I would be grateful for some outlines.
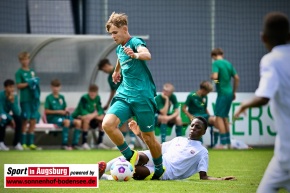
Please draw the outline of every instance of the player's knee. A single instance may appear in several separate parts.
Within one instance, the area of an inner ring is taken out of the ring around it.
[[[182,121],[180,116],[177,116],[176,119],[176,124],[178,125],[182,125]]]
[[[70,125],[70,121],[67,119],[66,118],[63,122],[64,127],[69,127]]]
[[[159,115],[158,120],[161,124],[167,124],[168,121],[167,120],[165,117],[166,116],[160,116]]]
[[[81,128],[82,122],[81,120],[77,119],[75,120],[74,121],[74,126],[77,128]]]

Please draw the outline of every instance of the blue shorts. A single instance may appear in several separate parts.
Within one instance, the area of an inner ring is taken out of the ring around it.
[[[215,111],[215,116],[222,117],[222,118],[226,118],[230,117],[228,116],[231,106],[233,99],[233,94],[230,94],[226,95],[218,95],[217,100],[216,98]]]
[[[115,96],[111,102],[111,106],[108,111],[107,114],[113,114],[117,116],[120,120],[120,125],[121,125],[129,119],[134,116],[136,117],[136,120],[142,132],[150,132],[154,131],[155,127],[155,118],[156,104],[154,99],[150,100],[149,98],[145,99],[137,98],[128,98],[117,96]]]

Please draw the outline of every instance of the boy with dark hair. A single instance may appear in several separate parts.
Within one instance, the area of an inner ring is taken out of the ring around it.
[[[255,93],[255,97],[241,104],[240,108],[235,112],[235,118],[237,118],[249,108],[252,107],[259,107],[265,105],[270,101],[270,105],[274,121],[274,126],[277,132],[275,143],[274,155],[267,168],[257,191],[257,193],[273,193],[278,192],[280,188],[284,188],[290,193],[290,118],[290,47],[289,42],[290,38],[289,21],[288,17],[285,14],[277,12],[273,12],[268,14],[267,14],[264,20],[264,27],[262,35],[262,40],[265,46],[270,52],[263,57],[260,62],[260,81],[259,86]]]
[[[20,102],[22,121],[22,145],[25,150],[29,148],[33,150],[39,149],[34,143],[34,134],[35,126],[37,121],[40,117],[39,111],[38,111],[40,103],[40,97],[39,78],[35,76],[35,72],[29,67],[30,63],[30,54],[27,52],[21,52],[18,56],[19,61],[22,67],[16,72],[15,76],[17,87],[20,91]],[[28,122],[29,126],[28,135],[26,132]]]
[[[79,142],[79,138],[81,130],[81,120],[76,119],[72,119],[72,118],[67,110],[66,112],[67,105],[65,99],[65,97],[59,93],[61,89],[61,84],[59,80],[55,79],[51,81],[51,87],[52,93],[47,96],[45,102],[45,115],[46,113],[48,123],[56,124],[57,125],[62,128],[62,149],[66,150],[70,150],[73,148],[77,148]],[[69,128],[72,128],[70,127],[75,127],[75,129],[73,135],[72,147],[68,146],[68,142]]]
[[[103,145],[103,140],[104,132],[102,128],[102,123],[104,116],[104,111],[101,105],[101,100],[99,95],[98,94],[98,86],[94,84],[93,84],[91,85],[90,85],[88,90],[88,94],[83,95],[80,100],[77,107],[73,113],[72,116],[76,119],[80,119],[82,122],[82,148],[87,150],[91,149],[87,142],[87,139],[88,131],[90,128],[94,129],[98,127],[99,131],[99,134],[97,143],[97,147],[100,149],[110,149],[104,143]]]
[[[23,147],[22,147],[20,142],[21,138],[21,121],[20,112],[18,104],[18,96],[14,94],[15,84],[13,80],[8,79],[4,81],[4,90],[0,92],[0,150],[8,151],[10,149],[4,144],[5,136],[5,131],[7,126],[10,125],[15,131],[13,144],[16,150],[23,150]],[[14,113],[11,117],[10,112]]]
[[[214,148],[219,149],[226,149],[230,148],[230,134],[229,127],[228,116],[231,106],[233,100],[235,100],[235,94],[237,90],[239,82],[239,77],[235,69],[232,64],[228,61],[224,59],[224,51],[220,48],[216,48],[211,51],[211,56],[214,61],[212,64],[212,72],[211,79],[215,81],[216,85],[217,94],[218,94],[216,101],[215,110],[216,122],[215,126],[219,129],[220,135],[220,145],[215,146]],[[234,80],[234,85],[232,89],[231,82],[232,77]]]

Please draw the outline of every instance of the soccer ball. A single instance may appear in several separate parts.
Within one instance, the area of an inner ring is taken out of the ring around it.
[[[112,176],[115,181],[127,181],[131,179],[133,175],[133,168],[131,164],[131,163],[124,159],[119,159],[115,162],[114,162],[110,169],[111,176]]]

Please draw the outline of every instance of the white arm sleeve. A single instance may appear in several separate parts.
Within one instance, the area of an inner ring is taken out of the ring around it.
[[[274,95],[278,89],[279,83],[279,81],[277,73],[275,68],[275,64],[268,58],[267,60],[267,57],[265,57],[261,60],[260,69],[260,79],[259,86],[255,93],[255,95],[259,97],[263,97],[271,99]]]
[[[201,156],[201,158],[198,165],[198,169],[197,169],[199,173],[200,171],[207,172],[208,170],[208,160],[209,160],[208,156],[208,152],[203,152]]]

